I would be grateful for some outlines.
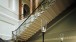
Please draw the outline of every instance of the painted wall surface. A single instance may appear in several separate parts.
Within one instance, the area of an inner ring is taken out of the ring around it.
[[[11,39],[12,35],[12,30],[13,32],[16,28],[17,30],[19,20],[18,19],[18,12],[19,14],[18,9],[19,11],[18,7],[19,9],[18,3],[19,5],[19,0],[12,0],[15,1],[14,4],[15,8],[14,6],[15,9],[15,11],[11,9],[13,8],[9,7],[14,5],[12,5],[14,3],[10,3],[13,1],[11,0],[0,0],[0,38],[5,39],[3,40],[7,40]],[[11,4],[11,5],[10,5],[10,4]]]
[[[19,0],[0,0],[0,6],[4,7],[10,11],[11,11],[16,14],[18,15],[19,11]]]
[[[76,42],[76,7],[74,10],[68,13],[69,14],[71,15],[68,15],[68,16],[64,18],[53,26],[52,28],[51,26],[49,30],[48,28],[48,30],[45,34],[45,42],[62,42],[60,41],[65,42]],[[42,34],[39,34],[39,35],[32,38],[33,39],[28,40],[28,42],[42,42]]]
[[[9,0],[0,0],[0,5],[1,5],[8,8],[9,6]]]
[[[4,39],[5,40],[11,39],[12,38],[11,34],[12,36],[12,30],[16,29],[15,28],[14,26],[16,26],[3,21],[0,21],[0,38]]]

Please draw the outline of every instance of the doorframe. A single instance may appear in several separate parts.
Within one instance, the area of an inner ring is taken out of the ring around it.
[[[22,0],[19,0],[19,20],[22,20]]]

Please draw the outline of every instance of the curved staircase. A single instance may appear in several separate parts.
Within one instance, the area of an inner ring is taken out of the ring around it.
[[[70,6],[72,2],[68,1],[70,0],[64,0],[67,2],[65,3],[64,4],[63,0],[50,0],[52,1],[46,0],[48,1],[44,0],[46,1],[43,0],[43,3],[41,4],[40,5],[34,12],[34,13],[31,14],[21,25],[22,26],[18,26],[20,27],[14,31],[13,31],[12,35],[13,33],[13,37],[12,38],[17,41],[19,40],[24,41],[28,40],[28,39],[41,29],[42,27],[46,25],[56,17],[64,10],[69,6]],[[65,6],[66,3],[71,3],[66,5]]]

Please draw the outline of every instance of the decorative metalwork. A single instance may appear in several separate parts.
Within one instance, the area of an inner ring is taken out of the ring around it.
[[[32,20],[35,20],[42,13],[47,9],[53,4],[56,2],[56,0],[42,0],[41,4],[39,5],[39,7],[32,13],[34,15],[33,18],[36,18]],[[16,40],[17,38],[22,33],[22,31],[27,28],[27,26],[29,26],[31,24],[32,21],[30,21],[31,19],[30,17],[33,16],[30,13],[25,20],[15,31],[12,32],[12,34],[13,36],[12,37],[13,39]],[[25,26],[26,28],[24,28]],[[38,16],[37,15],[38,14]],[[26,25],[28,25],[26,26]],[[29,22],[28,21],[29,21]]]

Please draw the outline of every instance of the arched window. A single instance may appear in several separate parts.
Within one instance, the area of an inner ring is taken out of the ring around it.
[[[24,18],[30,14],[30,9],[28,5],[26,4],[24,4],[23,7],[23,16]]]

